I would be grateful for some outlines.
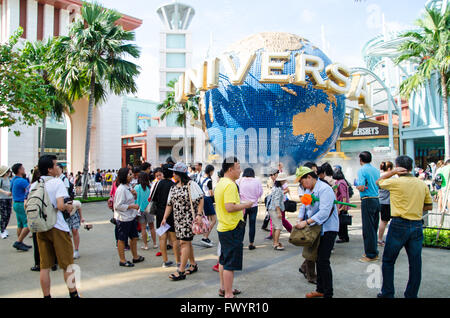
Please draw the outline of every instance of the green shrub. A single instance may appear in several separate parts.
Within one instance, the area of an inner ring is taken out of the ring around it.
[[[86,199],[76,199],[78,200],[82,203],[86,203],[99,202],[106,201],[110,198],[108,197],[89,197],[85,200]]]
[[[440,240],[436,241],[437,229],[431,228],[425,228],[423,232],[424,234],[423,246],[428,246],[441,247],[450,248],[450,230],[444,229],[443,228],[440,232],[439,239]]]

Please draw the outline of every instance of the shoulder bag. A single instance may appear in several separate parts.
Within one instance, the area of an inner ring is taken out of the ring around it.
[[[289,240],[289,244],[290,243],[296,246],[302,246],[311,247],[320,235],[322,227],[322,225],[315,224],[311,226],[307,225],[304,229],[298,229],[294,226],[292,229]],[[333,213],[334,209],[334,203],[330,213],[330,215],[324,223],[326,223]]]
[[[210,229],[210,224],[208,219],[202,211],[202,220],[201,224],[197,224],[195,221],[196,212],[195,211],[192,200],[190,182],[188,184],[189,202],[190,200],[191,212],[193,213],[194,217],[194,221],[192,226],[192,230],[194,234],[194,235],[198,235],[208,233]]]
[[[151,215],[156,215],[157,213],[157,205],[153,200],[153,198],[158,186],[159,186],[160,181],[159,180],[157,184],[156,184],[154,189],[150,195],[149,202],[144,212],[145,213],[147,213]]]

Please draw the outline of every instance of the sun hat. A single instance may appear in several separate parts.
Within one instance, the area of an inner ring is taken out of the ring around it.
[[[279,174],[276,180],[274,181],[286,181],[288,178],[287,174],[282,172],[280,173]]]
[[[188,172],[188,167],[182,162],[177,162],[173,168],[169,168],[169,170],[171,170],[175,172],[183,173],[187,174]]]
[[[6,173],[10,171],[10,168],[6,166],[1,166],[0,169],[0,177],[3,177]]]
[[[307,167],[301,166],[296,170],[296,182],[299,182],[302,177],[312,172],[313,172],[313,170]]]
[[[279,169],[277,168],[269,168],[269,175],[273,175],[279,173]]]

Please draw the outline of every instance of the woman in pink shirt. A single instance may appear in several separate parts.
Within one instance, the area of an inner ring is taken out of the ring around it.
[[[258,212],[258,203],[259,199],[263,194],[263,189],[262,184],[259,179],[255,178],[255,173],[252,168],[248,168],[244,170],[243,177],[237,181],[239,188],[240,196],[242,202],[248,201],[256,203],[251,208],[244,211],[244,216],[246,223],[249,216],[249,250],[255,250],[254,242],[256,229],[256,220]]]

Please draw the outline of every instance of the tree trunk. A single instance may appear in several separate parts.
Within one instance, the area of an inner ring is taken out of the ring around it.
[[[93,111],[95,100],[95,83],[96,79],[93,71],[91,78],[90,88],[89,103],[86,133],[85,153],[85,157],[83,171],[84,176],[83,189],[83,199],[87,199],[88,195],[88,182],[89,160],[90,145]]]
[[[443,105],[444,127],[444,134],[445,156],[445,160],[449,160],[450,158],[450,146],[449,125],[448,100],[447,83],[447,78],[445,72],[441,72],[441,86],[443,98]]]
[[[46,121],[47,117],[46,114],[44,118],[43,118],[41,130],[41,137],[40,152],[40,156],[43,156],[45,151],[46,135]]]
[[[188,158],[189,160],[189,146],[187,130],[187,115],[188,114],[184,113],[184,151],[185,161],[186,165],[189,165]]]

